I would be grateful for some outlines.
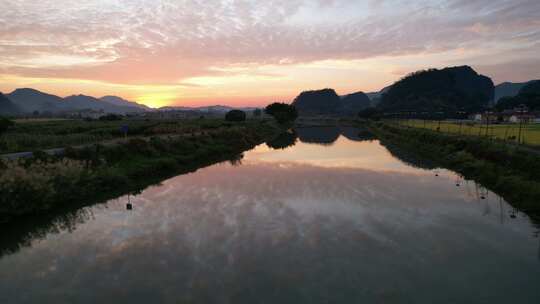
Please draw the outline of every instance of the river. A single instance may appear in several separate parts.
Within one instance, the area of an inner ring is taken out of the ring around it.
[[[376,139],[362,137],[358,130],[348,127],[303,128],[277,142],[262,145],[244,153],[243,159],[218,164],[166,180],[137,194],[125,196],[43,221],[40,229],[26,229],[24,233],[5,236],[0,243],[0,303],[540,303],[540,245],[537,226],[495,194],[449,171],[430,167],[392,153]]]

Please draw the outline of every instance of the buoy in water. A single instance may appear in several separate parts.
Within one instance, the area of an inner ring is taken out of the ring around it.
[[[481,196],[482,201],[484,198],[485,200],[485,196]]]

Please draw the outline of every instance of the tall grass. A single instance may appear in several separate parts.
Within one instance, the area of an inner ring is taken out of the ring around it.
[[[446,167],[460,173],[466,178],[474,180],[498,193],[514,206],[527,212],[537,219],[540,214],[540,155],[536,153],[518,146],[506,144],[474,136],[456,136],[419,128],[410,128],[400,127],[386,123],[373,123],[370,128],[380,137],[382,144],[389,143],[423,156],[437,163],[442,167]]]
[[[0,218],[8,219],[18,215],[42,212],[66,204],[86,204],[113,197],[132,190],[138,190],[165,177],[192,170],[215,162],[238,158],[238,154],[259,144],[279,133],[280,129],[272,123],[263,121],[254,121],[246,123],[233,124],[223,128],[212,125],[209,129],[199,128],[199,132],[189,136],[156,136],[149,138],[132,138],[127,142],[112,146],[97,145],[80,148],[67,148],[65,158],[55,158],[39,152],[40,159],[35,159],[0,162]]]

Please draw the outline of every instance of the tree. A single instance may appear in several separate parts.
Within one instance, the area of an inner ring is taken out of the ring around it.
[[[369,107],[371,108],[367,108],[359,112],[358,115],[360,118],[369,119],[377,119],[381,117],[382,115],[382,113],[377,109],[373,107]]]
[[[11,120],[4,118],[0,118],[0,134],[1,134],[8,130],[8,128],[14,125],[14,121],[13,123]]]
[[[285,149],[296,144],[298,137],[295,131],[287,131],[282,133],[277,137],[267,142],[267,146],[273,149]]]
[[[269,115],[274,117],[279,123],[284,124],[282,123],[293,122],[298,117],[298,113],[296,109],[293,105],[289,105],[284,103],[274,103],[269,105],[265,109],[265,113]]]
[[[244,111],[238,110],[232,110],[228,112],[225,117],[226,121],[237,122],[241,122],[246,120],[246,114]]]

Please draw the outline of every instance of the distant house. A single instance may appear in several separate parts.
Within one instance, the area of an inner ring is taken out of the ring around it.
[[[497,122],[497,116],[496,114],[492,112],[487,111],[483,113],[476,113],[469,115],[469,120],[473,120],[473,121],[485,123],[489,121],[489,123],[493,123]]]
[[[540,113],[536,112],[529,112],[529,110],[525,105],[521,105],[513,109],[508,109],[501,112],[499,116],[501,117],[504,122],[513,123],[540,123]]]
[[[475,121],[482,121],[482,114],[480,113],[477,113],[469,115],[469,119]]]

